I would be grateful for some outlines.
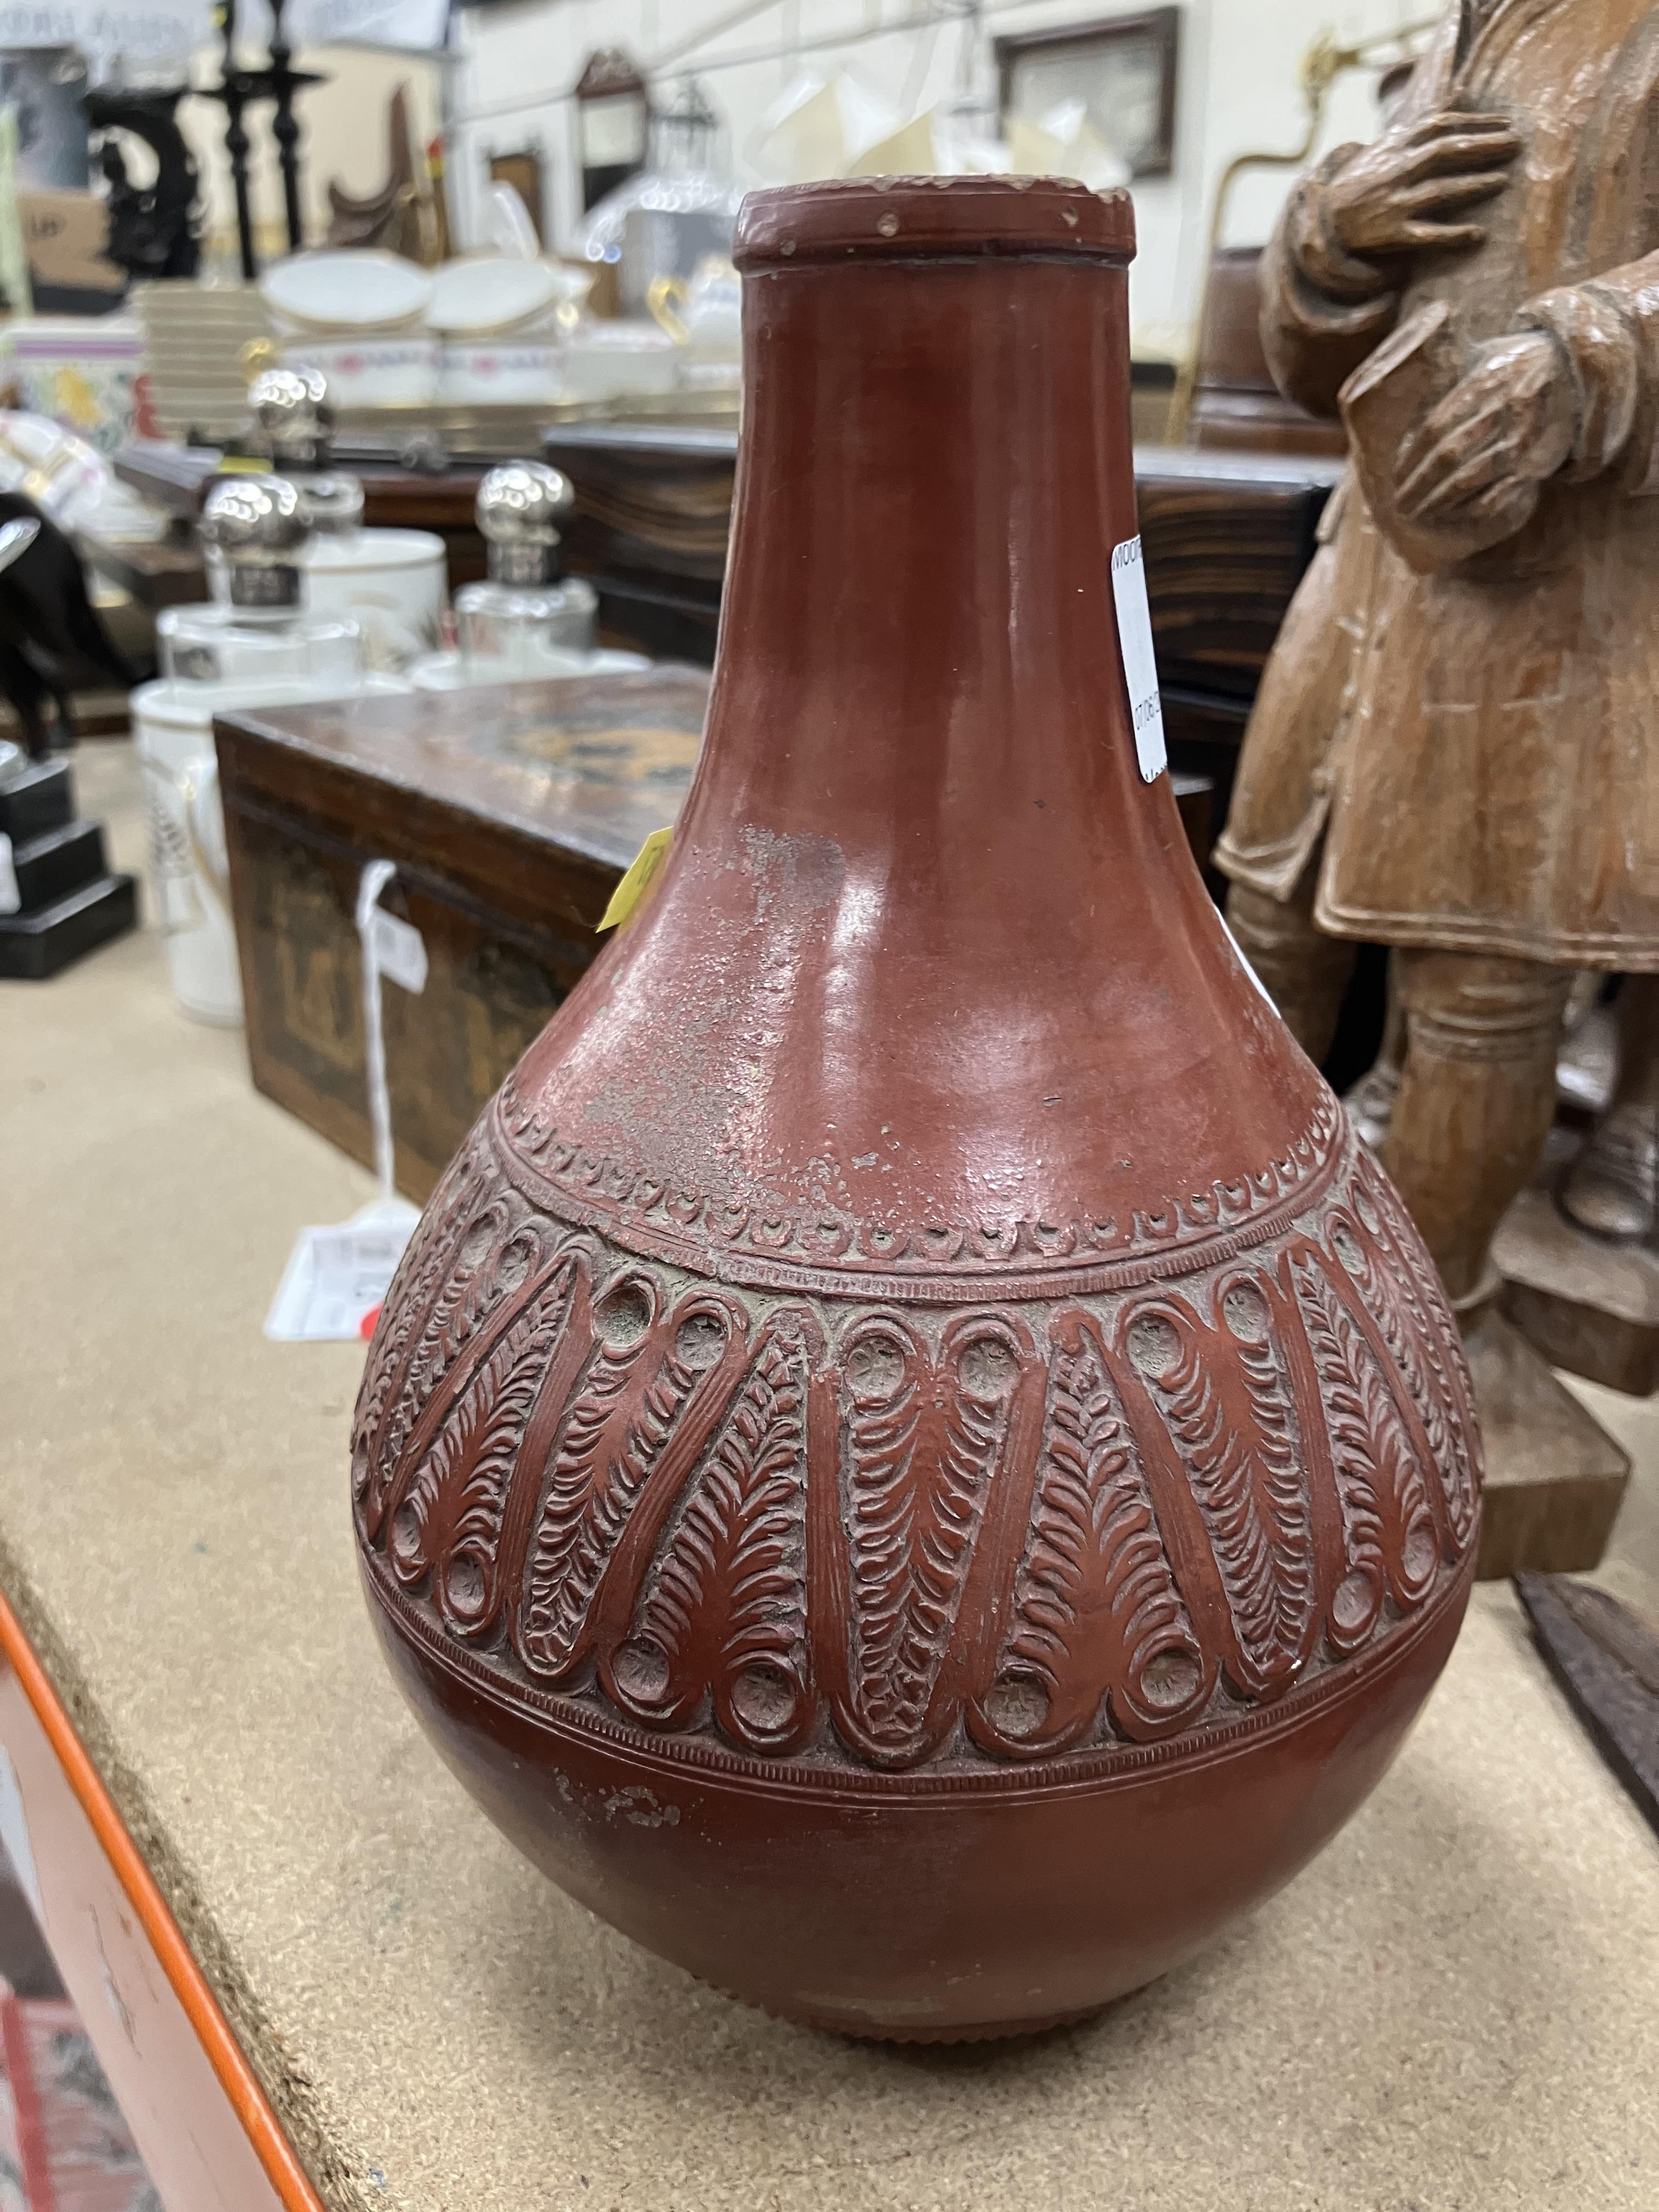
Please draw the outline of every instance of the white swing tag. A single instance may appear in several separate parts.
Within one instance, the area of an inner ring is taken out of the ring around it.
[[[1116,609],[1121,659],[1127,684],[1138,759],[1143,780],[1150,783],[1167,769],[1168,760],[1141,538],[1138,536],[1115,547],[1111,558],[1112,582]]]

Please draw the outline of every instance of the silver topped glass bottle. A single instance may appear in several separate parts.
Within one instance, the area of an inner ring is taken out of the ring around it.
[[[165,610],[156,624],[162,675],[177,683],[267,684],[349,693],[359,688],[365,672],[362,639],[358,623],[349,617],[308,612],[304,603],[304,559],[313,530],[304,501],[294,484],[279,477],[252,474],[225,477],[209,493],[199,530],[222,594],[207,603]]]
[[[490,470],[482,481],[477,503],[477,523],[488,547],[489,580],[465,586],[454,596],[460,656],[467,680],[482,683],[526,679],[569,672],[569,653],[592,651],[595,641],[598,596],[586,580],[559,574],[560,526],[574,509],[574,492],[562,473],[541,463],[515,462]]]

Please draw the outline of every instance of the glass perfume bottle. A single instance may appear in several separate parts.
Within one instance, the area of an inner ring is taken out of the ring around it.
[[[334,417],[324,376],[314,369],[274,368],[261,372],[250,385],[248,395],[252,439],[270,459],[271,473],[293,483],[309,534],[302,567],[314,558],[320,541],[350,541],[361,530],[365,500],[360,478],[331,470],[331,447]],[[205,544],[205,562],[211,598],[222,604],[229,604],[228,564],[223,550],[214,543]]]
[[[560,527],[574,508],[574,491],[562,473],[541,463],[516,462],[493,469],[483,479],[477,502],[477,521],[488,546],[489,580],[465,586],[454,596],[461,664],[469,682],[510,681],[573,673],[572,653],[587,653],[594,646],[598,600],[593,587],[583,579],[561,576],[559,566]]]
[[[359,477],[334,467],[332,447],[335,418],[325,376],[313,367],[269,369],[255,378],[248,391],[253,436],[270,457],[273,472],[293,483],[312,533],[302,559],[305,604],[315,612],[349,616],[362,626],[366,665],[375,673],[400,673],[412,659],[430,652],[443,635],[449,594],[445,541],[431,531],[364,526],[364,487]],[[215,596],[226,596],[222,582],[216,582]]]
[[[305,607],[304,563],[313,526],[296,486],[278,476],[246,475],[224,478],[209,493],[199,531],[223,595],[206,603],[162,611],[156,625],[162,676],[179,684],[226,683],[303,686],[319,696],[331,690],[344,695],[359,688],[364,673],[362,636],[357,622],[347,617],[309,612]]]
[[[248,398],[256,434],[270,457],[274,472],[295,483],[314,533],[319,538],[347,538],[362,528],[365,497],[360,478],[332,468],[332,447],[335,417],[324,374],[312,368],[285,368],[264,370],[250,385]]]

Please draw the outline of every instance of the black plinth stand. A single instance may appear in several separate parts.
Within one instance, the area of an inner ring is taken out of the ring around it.
[[[133,929],[137,921],[136,878],[108,871],[101,827],[76,819],[72,777],[67,763],[51,760],[32,765],[0,790],[0,836],[9,842],[0,851],[0,979],[45,980],[98,945]]]

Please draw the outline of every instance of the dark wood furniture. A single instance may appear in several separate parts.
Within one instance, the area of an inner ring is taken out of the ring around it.
[[[544,433],[543,455],[568,476],[576,490],[577,509],[565,544],[570,567],[587,574],[600,592],[603,626],[610,641],[654,653],[672,653],[711,665],[726,553],[738,443],[736,428],[659,425],[585,424],[559,426]]]
[[[1224,823],[1239,745],[1262,670],[1291,597],[1314,553],[1319,519],[1342,468],[1335,458],[1139,447],[1135,457],[1139,507],[1172,764],[1178,773],[1210,781],[1212,834]],[[561,424],[540,434],[543,453],[572,479],[578,505],[564,544],[568,564],[598,586],[605,641],[708,667],[714,659],[738,446],[736,428],[684,424]],[[433,528],[449,544],[453,583],[481,573],[483,548],[471,520],[481,467],[462,464],[437,477],[351,459],[364,477],[366,518],[371,526]],[[135,444],[118,457],[118,473],[185,524],[195,514],[219,463],[214,452]],[[143,603],[157,606],[204,595],[205,587],[193,545],[170,541],[160,546],[82,549]]]
[[[119,449],[113,461],[115,474],[173,520],[174,534],[154,546],[109,545],[82,534],[82,553],[143,605],[154,608],[198,599],[205,595],[204,573],[192,526],[224,455],[217,448],[185,447],[158,441],[140,441]],[[477,489],[487,463],[453,463],[439,474],[414,469],[395,460],[353,458],[342,463],[363,480],[367,526],[433,531],[446,541],[451,589],[484,574],[483,546],[473,520]],[[534,427],[526,420],[526,439]]]
[[[1237,754],[1261,675],[1291,599],[1313,555],[1322,509],[1342,471],[1333,456],[1213,453],[1171,447],[1139,447],[1135,455],[1140,516],[1172,761],[1178,769],[1210,777],[1217,785],[1216,828],[1224,821]],[[712,660],[737,446],[734,430],[585,424],[548,430],[543,451],[575,484],[579,508],[567,543],[570,562],[598,585],[607,636],[647,651]]]
[[[1187,436],[1194,446],[1211,450],[1344,457],[1347,448],[1347,434],[1340,421],[1317,417],[1280,392],[1269,369],[1261,333],[1261,248],[1220,248],[1213,255],[1205,295]]]
[[[383,992],[386,1055],[398,1187],[423,1201],[476,1115],[601,947],[595,932],[613,890],[649,833],[673,821],[687,787],[702,724],[708,678],[696,669],[668,665],[647,674],[343,702],[228,717],[216,728],[251,1066],[255,1085],[360,1159],[372,1161],[356,896],[363,866],[375,858],[394,861],[398,877],[381,903],[421,931],[428,976],[418,1000],[392,986]]]
[[[1215,785],[1214,828],[1224,822],[1239,747],[1261,676],[1291,599],[1313,556],[1321,515],[1342,470],[1337,458],[1141,447],[1135,454],[1139,511],[1172,765]],[[738,441],[735,431],[585,424],[553,428],[544,436],[544,453],[574,483],[579,507],[567,544],[571,566],[591,576],[599,591],[605,635],[616,642],[706,662],[712,659]]]
[[[1313,554],[1318,520],[1342,465],[1335,458],[1139,447],[1135,455],[1141,522],[1173,764],[1216,782],[1215,828],[1224,820],[1237,753],[1262,669],[1291,596]],[[599,591],[605,641],[708,666],[714,656],[738,444],[735,428],[587,422],[556,426],[540,434],[543,454],[572,479],[578,503],[564,547],[569,568],[591,578]],[[482,573],[483,550],[471,519],[482,465],[456,463],[439,477],[352,457],[345,439],[347,462],[362,475],[368,524],[437,530],[449,547],[452,584]],[[219,465],[217,453],[159,445],[130,445],[117,459],[121,477],[187,525]],[[156,547],[82,547],[144,605],[164,605],[204,594],[200,562],[191,544],[169,540]]]
[[[73,533],[80,556],[151,614],[171,606],[198,603],[208,595],[202,556],[189,526],[175,524],[167,538],[149,543],[106,541],[85,531]]]

